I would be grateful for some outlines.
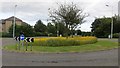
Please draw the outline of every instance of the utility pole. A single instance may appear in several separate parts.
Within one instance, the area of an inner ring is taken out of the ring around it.
[[[13,28],[13,39],[15,36],[15,21],[16,23],[15,19],[16,9],[17,5],[15,5],[14,8],[14,17]]]
[[[112,7],[112,13],[111,24],[111,32],[110,37],[112,40],[113,36],[113,5]],[[109,5],[105,5],[108,7],[109,7]]]

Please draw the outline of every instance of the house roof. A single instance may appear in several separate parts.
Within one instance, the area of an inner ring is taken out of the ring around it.
[[[13,21],[14,20],[14,16],[10,17],[6,19],[4,19],[4,21],[8,20],[9,21]],[[15,20],[18,21],[22,21],[22,20],[16,17],[15,16]]]

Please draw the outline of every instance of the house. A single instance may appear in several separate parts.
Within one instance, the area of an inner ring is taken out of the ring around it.
[[[0,20],[0,25],[1,25],[0,28],[1,28],[0,32],[7,32],[8,33],[9,32],[9,28],[12,26],[13,23],[14,23],[14,16],[10,17],[6,19],[2,19],[2,20]],[[16,17],[15,17],[15,22],[17,25],[22,25],[24,22],[20,19]],[[1,26],[3,26],[1,27]]]

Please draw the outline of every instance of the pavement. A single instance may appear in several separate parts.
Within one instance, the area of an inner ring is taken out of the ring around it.
[[[2,53],[2,65],[5,66],[118,66],[118,49],[113,49],[111,50],[99,51],[95,52],[91,52],[77,53],[24,53],[10,52],[3,50]],[[4,46],[10,44],[15,44],[15,41],[11,38],[6,38],[2,39],[2,45]],[[118,41],[112,40],[116,42]],[[101,38],[100,40],[102,40]]]

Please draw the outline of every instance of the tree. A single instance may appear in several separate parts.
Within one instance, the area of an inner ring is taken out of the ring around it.
[[[21,32],[23,32],[25,36],[34,36],[34,29],[32,28],[33,27],[28,24],[24,25],[22,25],[21,28]]]
[[[25,23],[21,25],[16,25],[15,23],[15,36],[20,36],[20,33],[23,32],[26,37],[30,36],[34,36],[34,34],[32,26],[28,25],[30,24]],[[9,29],[9,33],[12,37],[13,31],[13,24]]]
[[[82,33],[82,31],[80,30],[76,30],[77,34],[77,35],[81,35]]]
[[[60,35],[65,36],[66,32],[65,30],[69,31],[69,29],[65,27],[66,26],[62,23],[58,23],[55,25],[59,28],[58,29]]]
[[[85,22],[84,19],[86,16],[87,15],[83,13],[82,9],[79,9],[76,4],[70,3],[72,4],[57,4],[59,5],[58,9],[56,9],[52,11],[48,12],[50,13],[50,17],[51,17],[53,21],[54,19],[54,21],[59,23],[60,22],[65,24],[63,25],[67,26],[65,27],[71,30],[72,32],[71,34],[73,34],[73,29],[74,30],[80,25]],[[67,30],[65,30],[67,34],[68,36],[69,30],[65,29]]]
[[[111,18],[109,18],[103,17],[105,18],[101,18],[95,19],[95,20],[92,24],[92,30],[93,34],[97,37],[108,37],[108,36],[110,33],[110,28],[111,22]]]
[[[20,36],[20,34],[21,30],[22,30],[20,25],[16,25],[15,23],[15,36]],[[9,33],[12,37],[13,31],[13,24],[9,29]]]
[[[60,33],[58,34],[64,36],[65,34],[65,30],[67,29],[64,25],[63,23],[48,23],[47,26],[47,31],[49,34],[53,34],[53,36],[57,36],[57,31]]]
[[[120,20],[116,18],[118,18],[118,16],[115,16],[113,19],[113,25],[114,23],[113,28],[114,26],[113,31],[115,33],[119,33],[120,31]]]
[[[40,20],[38,20],[35,25],[34,28],[36,32],[46,32],[46,28],[47,29],[45,24],[42,24],[44,23]]]
[[[95,20],[92,24],[92,28],[91,26],[92,30],[91,30],[95,36],[100,37],[108,37],[109,34],[110,36],[111,30],[111,18],[110,18],[102,17],[104,18],[99,18],[95,19]],[[115,15],[113,18],[113,26],[114,24],[113,29],[113,35],[115,33],[119,33],[120,31],[119,26],[120,28],[120,22]]]
[[[47,26],[47,31],[49,35],[52,34],[52,36],[55,35],[57,30],[56,30],[55,26],[50,23],[48,23]]]

